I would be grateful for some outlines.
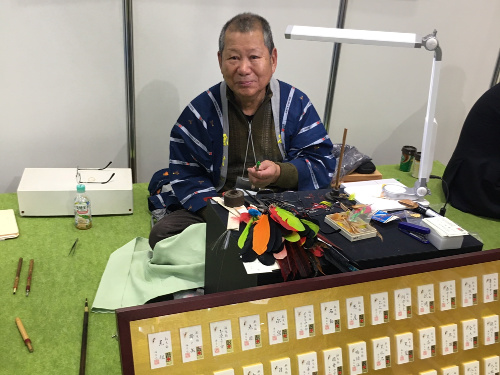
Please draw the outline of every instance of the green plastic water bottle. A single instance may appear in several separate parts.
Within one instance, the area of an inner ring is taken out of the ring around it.
[[[92,226],[91,205],[88,197],[85,193],[85,184],[77,184],[77,194],[74,201],[74,208],[75,224],[75,228],[83,230],[90,229]]]

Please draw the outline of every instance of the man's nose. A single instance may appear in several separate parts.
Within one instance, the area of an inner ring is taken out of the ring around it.
[[[251,71],[251,65],[249,59],[241,59],[238,68],[238,72],[239,74],[243,74],[245,75],[250,73]]]

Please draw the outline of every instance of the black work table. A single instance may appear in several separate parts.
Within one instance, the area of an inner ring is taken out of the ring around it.
[[[321,231],[331,241],[343,250],[344,254],[357,263],[361,269],[365,269],[467,253],[481,251],[483,244],[475,238],[469,235],[465,236],[462,246],[458,249],[438,250],[431,244],[425,244],[399,231],[397,221],[384,224],[372,221],[371,223],[381,234],[383,241],[377,237],[351,242],[323,221],[327,213],[341,212],[339,208],[309,210],[310,216],[319,221]],[[227,218],[227,211],[219,205],[211,204],[208,210],[209,219],[207,223],[207,240],[205,293],[233,290],[242,288],[279,282],[283,281],[280,271],[276,272],[254,275],[247,275],[242,262],[239,258],[239,249],[237,243],[239,233],[232,233],[227,250],[213,245],[226,228]],[[325,200],[325,195],[330,189],[305,192],[288,192],[271,195],[295,205],[299,208],[312,208],[314,204]]]
[[[362,269],[372,268],[440,257],[477,251],[482,251],[482,243],[470,235],[465,236],[462,247],[458,249],[438,250],[431,244],[425,244],[397,230],[399,221],[394,221],[384,224],[373,220],[369,223],[376,228],[382,236],[383,240],[377,237],[351,242],[339,233],[331,233],[335,230],[324,221],[324,217],[327,212],[319,209],[316,214],[311,212],[311,216],[320,222],[320,230],[336,245],[340,247],[346,255],[359,264]],[[305,208],[310,208],[315,203],[325,200],[325,195],[330,189],[307,192],[298,192],[293,194],[299,197],[299,203]],[[331,213],[342,211],[334,208]],[[286,197],[293,197],[289,193]]]
[[[376,228],[383,237],[383,242],[379,237],[375,237],[358,241],[351,242],[345,238],[339,233],[327,235],[327,237],[343,250],[349,257],[357,262],[362,269],[372,268],[416,261],[472,252],[481,251],[483,244],[479,241],[470,235],[464,236],[464,240],[461,248],[456,249],[438,250],[431,243],[425,244],[405,234],[398,230],[398,221],[394,221],[386,224],[371,221],[371,225]],[[326,223],[322,223],[321,228],[328,232],[330,227]]]

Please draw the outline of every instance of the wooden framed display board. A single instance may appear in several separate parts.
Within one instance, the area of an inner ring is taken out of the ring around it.
[[[379,374],[496,375],[500,370],[498,275],[500,267],[500,249],[334,275],[232,291],[117,310],[117,318],[123,374],[194,375],[348,375],[371,373]]]

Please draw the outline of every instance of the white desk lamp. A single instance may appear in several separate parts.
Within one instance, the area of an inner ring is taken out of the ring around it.
[[[285,39],[291,39],[343,43],[415,48],[423,47],[429,51],[434,51],[429,93],[426,113],[421,151],[421,160],[418,178],[413,188],[402,189],[395,186],[386,185],[384,191],[387,197],[395,199],[412,198],[418,200],[431,193],[427,186],[433,164],[435,140],[437,129],[437,124],[434,117],[436,106],[437,92],[442,54],[436,35],[436,31],[422,38],[416,34],[346,29],[314,27],[291,25],[286,28]]]

